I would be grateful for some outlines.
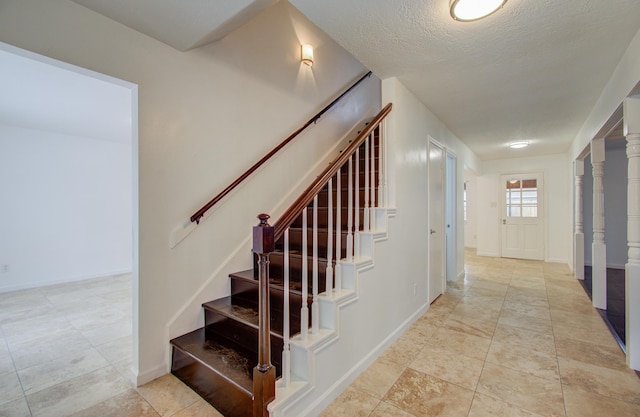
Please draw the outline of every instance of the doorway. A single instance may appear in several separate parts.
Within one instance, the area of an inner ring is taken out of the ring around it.
[[[544,260],[544,244],[543,189],[543,173],[526,173],[522,174],[501,175],[502,192],[501,257],[537,260]]]
[[[428,286],[429,302],[431,303],[444,292],[445,286],[445,235],[444,231],[445,213],[445,154],[444,147],[437,142],[433,138],[429,138],[428,187],[429,209],[429,237]]]
[[[457,257],[457,224],[456,220],[457,210],[457,193],[456,178],[457,160],[455,154],[448,150],[446,152],[446,166],[445,191],[446,195],[445,208],[445,243],[446,281],[454,281],[457,277],[456,271]]]
[[[31,222],[21,222],[13,235],[4,234],[5,242],[0,242],[1,262],[6,266],[2,282],[2,290],[8,292],[19,290],[45,293],[37,289],[44,287],[58,299],[79,303],[86,301],[98,306],[103,300],[98,297],[119,290],[131,299],[128,303],[134,318],[127,317],[127,329],[122,330],[118,307],[125,302],[121,294],[109,294],[100,323],[112,325],[110,337],[94,332],[99,323],[89,323],[86,307],[78,317],[45,317],[62,325],[73,324],[73,335],[84,337],[96,346],[106,345],[125,333],[130,335],[133,364],[137,367],[138,323],[138,131],[137,85],[59,61],[0,42],[0,55],[2,60],[3,104],[2,147],[5,158],[12,158],[14,176],[5,176],[5,192],[15,191],[4,210],[18,210]],[[82,296],[60,295],[69,288],[76,289]],[[69,349],[47,349],[49,353],[69,354]],[[14,340],[15,351],[25,349]],[[32,215],[24,209],[41,211]],[[35,162],[39,163],[36,169],[28,170]],[[11,250],[3,250],[7,240]],[[47,343],[54,343],[53,338],[45,338]],[[83,287],[89,278],[91,287]],[[29,175],[15,175],[19,170]],[[42,206],[46,206],[46,215],[42,214]],[[10,220],[18,217],[7,214]],[[39,204],[26,204],[32,200]]]

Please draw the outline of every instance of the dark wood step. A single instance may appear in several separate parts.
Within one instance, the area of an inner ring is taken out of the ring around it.
[[[358,195],[359,201],[361,206],[364,206],[366,193],[369,192],[369,196],[370,198],[371,189],[365,189],[364,185],[360,188],[352,191],[352,197],[355,205],[356,192]],[[328,207],[328,190],[329,189],[325,188],[318,193],[318,207]],[[346,206],[348,203],[349,191],[344,184],[340,193],[341,199],[341,206]],[[337,203],[337,190],[334,188],[332,191],[332,195],[333,199],[332,203],[332,207],[335,207]],[[313,200],[308,206],[309,208],[313,208]],[[377,193],[375,197],[377,200]]]
[[[258,327],[258,305],[257,300],[249,300],[245,298],[234,298],[232,295],[202,304],[205,311],[205,325],[215,324],[219,316],[222,316],[230,319],[249,329],[257,331]],[[271,310],[271,332],[273,337],[282,339],[282,312]],[[209,312],[215,314],[215,316],[208,317]]]
[[[252,415],[252,373],[257,361],[254,361],[244,353],[241,347],[208,338],[206,329],[202,328],[171,340],[173,351],[171,372],[213,406],[226,417],[244,417]]]
[[[318,207],[318,227],[325,229],[328,227],[328,215],[329,211],[327,207]],[[342,231],[347,230],[348,220],[348,209],[343,206],[340,210],[341,216],[340,222]],[[359,209],[359,229],[363,231],[364,209],[361,205]],[[313,210],[307,209],[307,227],[311,228],[313,224]],[[300,228],[302,227],[302,215],[299,215],[292,224],[291,227]],[[331,210],[331,214],[333,217],[333,225],[336,226],[336,214],[337,210],[335,207]],[[353,219],[355,225],[355,215]]]
[[[289,230],[289,248],[293,251],[302,252],[302,236],[303,238],[302,228],[292,227]],[[318,229],[318,256],[322,258],[327,258],[328,229],[324,228],[322,229]],[[343,230],[340,234],[341,242],[341,259],[346,257],[346,250],[347,232]],[[312,255],[313,243],[313,232],[310,226],[307,230],[307,245],[308,253]],[[280,238],[276,243],[276,249],[284,252],[284,238]],[[332,254],[332,258],[335,258],[335,252],[337,237],[333,229],[332,236],[334,253]]]
[[[284,275],[284,252],[276,251],[270,254],[270,263],[269,268],[270,280],[281,280]],[[290,252],[289,257],[289,271],[290,281],[301,282],[302,278],[303,262],[303,256],[299,253],[294,253]],[[323,258],[318,258],[318,292],[321,293],[325,291],[326,283],[326,268],[328,264],[327,260]],[[311,289],[313,269],[313,264],[311,256],[307,256],[307,264],[308,284]],[[335,267],[335,260],[332,260],[332,266]]]
[[[253,269],[230,274],[231,282],[231,296],[244,294],[244,298],[252,300],[258,300],[257,290],[258,280],[257,269]],[[283,298],[284,287],[282,279],[278,277],[270,277],[270,296],[279,300]],[[301,289],[299,283],[295,281],[290,281],[290,297],[301,303]],[[248,295],[245,293],[251,293]]]
[[[344,168],[346,169],[341,169],[340,182],[340,188],[344,189],[348,188],[348,173],[349,175],[348,169]],[[359,182],[358,181],[359,187],[364,188],[365,182],[365,176],[363,170],[361,169],[358,174]],[[376,170],[374,177],[374,185],[378,186],[379,178],[378,174]],[[333,189],[337,188],[337,175],[333,177]],[[352,181],[354,180],[355,174],[355,169],[352,175]],[[369,182],[371,179],[370,174],[369,176]]]
[[[252,270],[248,270],[237,273],[231,274],[231,290],[233,299],[252,300],[258,299],[258,289],[259,283]],[[300,312],[302,305],[301,283],[294,280],[290,280],[289,306],[290,318],[290,337],[300,333]],[[280,322],[276,328],[281,328],[282,324],[284,307],[284,295],[283,278],[276,276],[270,277],[270,305],[272,313],[272,321],[274,314]],[[307,305],[311,303],[312,297],[308,294]],[[307,293],[311,295],[311,290]]]
[[[243,346],[245,350],[245,354],[257,363],[258,357],[258,307],[251,302],[240,298],[225,297],[214,301],[203,304],[205,311],[205,326],[208,338],[219,340],[223,339],[234,345]],[[281,356],[283,347],[282,332],[282,325],[283,319],[282,314],[271,308],[271,362],[276,368],[276,375],[281,376]]]

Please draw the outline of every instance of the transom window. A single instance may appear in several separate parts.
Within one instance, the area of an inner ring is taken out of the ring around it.
[[[514,179],[506,181],[506,212],[508,217],[538,217],[538,191],[536,179]]]

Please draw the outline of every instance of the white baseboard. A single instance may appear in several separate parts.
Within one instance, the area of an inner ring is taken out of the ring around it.
[[[28,283],[12,283],[4,286],[0,286],[0,293],[16,291],[62,284],[107,277],[124,274],[133,272],[129,269],[127,270],[118,270],[102,272],[94,274],[79,275],[74,277],[40,281]]]
[[[158,378],[167,374],[168,373],[167,368],[165,364],[161,364],[151,369],[141,372],[136,375],[136,370],[130,369],[134,377],[134,382],[137,387],[141,386]]]
[[[475,253],[479,256],[490,257],[500,257],[500,255],[501,254],[497,253],[488,252],[480,251],[479,250]]]
[[[619,269],[623,270],[626,269],[626,264],[607,264],[607,266],[605,267],[612,269]],[[586,266],[593,267],[592,262],[586,262],[585,260],[584,266]]]
[[[546,259],[545,262],[554,263],[558,263],[565,264],[569,265],[568,259],[550,258],[548,259]]]

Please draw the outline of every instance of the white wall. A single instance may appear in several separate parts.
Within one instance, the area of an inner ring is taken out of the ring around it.
[[[606,151],[603,183],[605,195],[604,202],[605,226],[605,241],[607,248],[607,268],[624,269],[627,261],[627,164],[626,151],[624,147],[617,147],[613,149],[608,147]],[[593,184],[592,167],[589,156],[585,160],[585,174],[583,180],[583,207],[585,254],[585,265],[592,265],[592,257],[591,248],[593,240]]]
[[[626,51],[608,82],[583,125],[571,144],[570,153],[570,161],[576,160],[589,146],[591,140],[595,138],[602,127],[611,117],[626,98],[640,82],[640,31],[638,31],[630,43]],[[585,230],[585,256],[590,257],[585,259],[585,263],[590,263],[591,259],[590,249],[591,241],[587,242],[588,234],[593,232]],[[590,167],[585,166],[585,176],[590,175]],[[575,216],[571,215],[571,225]],[[573,252],[573,239],[570,244]],[[586,201],[583,206],[586,210]]]
[[[428,136],[436,137],[458,155],[458,167],[471,164],[477,168],[477,161],[471,153],[397,79],[391,78],[382,81],[382,103],[393,102],[393,109],[385,122],[385,130],[388,143],[389,158],[391,206],[395,215],[388,220],[387,239],[374,243],[373,268],[359,272],[357,284],[357,300],[340,307],[336,341],[320,349],[314,361],[318,369],[312,393],[316,401],[301,400],[288,409],[286,416],[316,415],[362,371],[429,306],[427,281],[428,275],[427,253],[428,249]],[[461,200],[463,174],[458,174],[458,194]],[[462,224],[462,211],[459,205],[458,224]],[[458,248],[462,253],[463,237],[458,240]]]
[[[131,272],[131,226],[132,222],[131,213],[131,145],[122,143],[70,136],[42,131],[8,126],[0,126],[0,205],[2,209],[0,220],[0,263],[9,265],[9,272],[0,274],[0,292],[127,272]]]
[[[478,218],[478,210],[477,175],[469,170],[465,170],[464,175],[465,175],[464,179],[466,184],[467,198],[467,219],[464,225],[464,246],[470,248],[477,248]]]
[[[634,88],[640,81],[640,29],[630,43],[626,51],[594,106],[589,116],[576,136],[572,143],[570,151],[570,160],[573,161],[581,154],[602,127]]]
[[[213,214],[175,248],[170,248],[170,238],[176,227],[184,224],[193,212],[317,111],[335,95],[365,72],[364,67],[285,1],[277,4],[219,42],[186,52],[181,52],[67,0],[4,0],[0,6],[0,41],[137,84],[139,88],[139,184],[140,247],[139,281],[133,293],[139,292],[139,306],[133,313],[139,324],[133,370],[139,384],[168,372],[170,337],[202,319],[197,296],[211,300],[229,292],[227,273],[250,266],[248,238],[257,213],[287,206],[281,200],[322,156],[326,154],[340,132],[370,110],[365,103],[343,110],[328,138],[314,132],[321,140],[294,143],[286,149],[297,156],[292,163],[282,164],[286,155],[278,158],[217,208]],[[310,69],[299,62],[299,47],[302,42],[315,45],[315,65]],[[378,88],[372,79],[369,88]],[[320,124],[310,130],[318,133]]]
[[[544,260],[550,262],[568,263],[569,259],[570,243],[573,228],[569,220],[572,194],[572,185],[569,181],[569,170],[570,165],[566,154],[557,154],[540,157],[516,158],[487,161],[483,162],[482,175],[478,177],[478,254],[488,256],[500,256],[501,251],[500,247],[501,191],[501,185],[500,175],[505,174],[531,172],[543,172],[544,180],[545,255]]]
[[[417,222],[415,230],[425,230],[418,233],[424,239],[416,249],[419,256],[426,257],[427,225],[428,202],[426,194],[427,184],[428,137],[431,136],[456,154],[457,162],[457,239],[457,276],[464,273],[464,238],[463,202],[462,197],[465,166],[478,171],[481,161],[440,121],[396,78],[383,80],[383,103],[394,102],[394,115],[392,123],[396,131],[390,144],[392,148],[395,164],[390,166],[391,187],[390,192],[391,203],[399,208],[405,204],[412,212],[410,218]],[[403,187],[399,181],[401,169],[420,169],[411,173],[410,178],[417,183]],[[401,149],[395,146],[401,147],[401,141],[408,141]],[[418,215],[422,216],[421,220],[413,217]]]

